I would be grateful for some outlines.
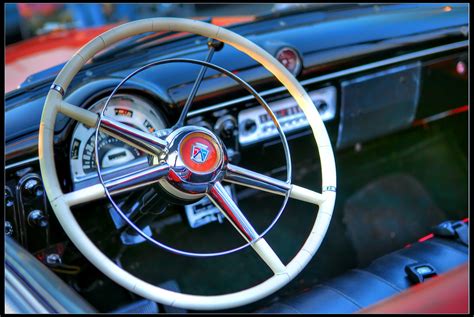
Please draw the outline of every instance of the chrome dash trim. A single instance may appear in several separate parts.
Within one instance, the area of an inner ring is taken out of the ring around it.
[[[32,162],[40,160],[39,159],[39,157],[37,156],[28,159],[13,163],[5,166],[5,170],[6,170],[20,166],[25,165]]]
[[[354,67],[328,74],[307,79],[300,82],[303,86],[353,74],[360,72],[411,60],[417,58],[431,55],[457,49],[468,46],[468,40],[460,41],[461,42],[452,43],[414,52],[383,60],[359,66]],[[191,117],[200,114],[225,108],[232,105],[251,100],[254,98],[249,95],[224,102],[200,109],[195,110],[188,113],[187,117]],[[262,97],[282,92],[287,91],[286,87],[282,86],[267,90],[259,93]]]

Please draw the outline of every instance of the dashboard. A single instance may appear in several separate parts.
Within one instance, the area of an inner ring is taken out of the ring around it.
[[[254,41],[280,60],[293,73],[308,92],[325,124],[337,156],[349,153],[356,156],[363,145],[413,129],[421,122],[431,122],[446,118],[468,104],[467,85],[467,71],[461,72],[460,64],[468,69],[466,7],[453,5],[451,12],[443,12],[443,6],[434,4],[423,7],[408,5],[394,5],[376,9],[364,9],[304,14],[230,28]],[[46,77],[7,95],[5,108],[6,140],[5,232],[48,265],[51,253],[59,255],[64,263],[83,263],[55,219],[45,194],[39,169],[37,149],[38,127],[45,96],[53,78]],[[279,178],[284,175],[285,165],[277,130],[265,110],[246,91],[218,73],[208,70],[185,123],[215,131],[227,148],[230,162],[253,167],[257,171]],[[147,70],[133,78],[112,98],[105,109],[105,115],[148,133],[158,134],[176,122],[199,69],[193,65],[173,64]],[[278,119],[295,155],[293,163],[296,179],[304,179],[318,167],[316,154],[308,154],[308,148],[314,145],[306,118],[286,90],[264,69],[239,52],[225,45],[223,50],[216,53],[212,62],[228,69],[251,84],[266,101]],[[113,88],[134,69],[161,58],[180,56],[202,60],[206,52],[205,38],[193,38],[180,40],[102,62],[90,63],[75,78],[64,100],[99,113],[103,109]],[[96,167],[94,130],[59,115],[55,128],[55,144],[56,162],[64,192],[76,190],[98,183]],[[206,199],[187,206],[171,206],[172,213],[161,213],[154,199],[161,192],[154,188],[119,197],[121,205],[147,232],[162,232],[178,223],[190,230],[225,224],[222,214]],[[84,204],[75,210],[81,223],[101,246],[120,258],[121,254],[113,244],[123,246],[140,245],[144,240],[128,230],[108,202],[97,204]],[[99,133],[97,145],[102,172],[107,180],[149,165],[147,155],[104,133]],[[237,201],[254,196],[254,192],[230,185],[225,188]],[[382,18],[385,32],[365,32],[370,28],[380,28]],[[77,288],[86,293],[92,282]]]

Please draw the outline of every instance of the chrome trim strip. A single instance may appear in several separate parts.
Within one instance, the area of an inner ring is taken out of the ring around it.
[[[10,164],[5,166],[5,170],[6,170],[20,166],[39,160],[39,157],[37,156],[32,158],[31,158],[21,161]]]
[[[14,274],[12,270],[8,264],[5,267],[5,282],[10,294],[9,299],[16,295],[16,301],[22,306],[23,312],[30,313],[36,313],[43,314],[52,313],[56,311],[51,312],[38,297],[37,293],[28,288],[26,282]]]
[[[65,93],[64,89],[61,86],[54,83],[53,83],[50,88],[52,90],[56,90],[58,92],[64,97]]]
[[[364,71],[397,63],[406,61],[421,57],[452,50],[468,46],[468,40],[444,45],[415,52],[406,54],[391,58],[355,67],[328,74],[308,79],[301,81],[302,86],[307,85],[331,79]],[[189,112],[187,117],[198,115],[206,112],[218,110],[226,107],[246,101],[252,100],[254,96],[245,96],[211,106]],[[268,90],[259,93],[261,97],[273,94],[286,91],[286,87],[279,87]]]

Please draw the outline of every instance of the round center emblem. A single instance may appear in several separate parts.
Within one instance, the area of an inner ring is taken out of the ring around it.
[[[184,164],[192,171],[198,173],[206,173],[214,171],[219,164],[221,155],[218,146],[211,136],[201,132],[194,132],[184,137],[180,144],[180,157]]]

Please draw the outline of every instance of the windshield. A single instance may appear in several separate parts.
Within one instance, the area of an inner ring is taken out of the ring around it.
[[[82,46],[96,36],[119,24],[140,19],[156,17],[183,17],[203,20],[221,26],[228,26],[233,24],[246,23],[273,16],[305,10],[309,8],[319,8],[331,4],[293,4],[289,3],[267,4],[208,4],[144,3],[140,4],[120,3],[115,4],[107,3],[100,4],[92,3],[11,3],[5,5],[6,47],[6,57],[5,86],[6,92],[16,89],[31,75],[65,62]],[[129,39],[128,43],[150,40],[146,35]],[[160,34],[158,40],[165,41],[175,38],[167,34]],[[122,49],[127,49],[126,43],[121,43],[122,47],[118,47],[113,53],[118,52]]]
[[[79,29],[103,26],[109,24],[122,23],[139,19],[164,16],[196,18],[214,17],[249,16],[259,16],[302,9],[309,7],[320,7],[326,4],[289,3],[267,4],[225,4],[221,5],[211,4],[179,4],[175,3],[141,4],[119,3],[115,4],[109,3],[100,4],[92,3],[87,4],[81,3],[64,4],[60,3],[20,3],[16,4],[6,4],[7,45],[36,36],[62,29]]]

